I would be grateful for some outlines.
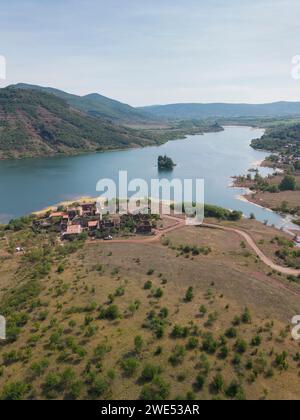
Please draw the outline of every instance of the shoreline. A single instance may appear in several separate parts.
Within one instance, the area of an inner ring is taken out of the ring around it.
[[[294,217],[290,214],[284,214],[276,211],[264,205],[258,200],[255,198],[258,192],[254,190],[251,190],[248,186],[244,186],[237,183],[237,177],[235,176],[231,178],[233,181],[231,187],[234,188],[244,189],[245,190],[243,194],[238,194],[234,197],[238,200],[255,206],[271,213],[276,214],[280,216],[289,223],[293,225],[289,228],[282,228],[284,232],[289,233],[287,234],[294,236],[298,234],[295,232],[300,232],[300,226],[294,223]],[[272,167],[266,163],[269,161],[265,158],[260,160],[254,161],[251,168],[259,170],[259,168],[267,168],[274,169],[274,174],[282,170]],[[254,198],[251,197],[254,196]]]

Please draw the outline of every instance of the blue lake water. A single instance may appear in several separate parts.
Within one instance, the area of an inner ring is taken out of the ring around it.
[[[55,157],[32,159],[0,161],[0,222],[6,222],[11,218],[27,214],[65,200],[75,199],[81,196],[97,196],[96,187],[97,181],[102,178],[109,178],[118,180],[118,170],[127,170],[129,180],[135,178],[142,178],[149,182],[153,178],[165,177],[170,178],[205,178],[205,202],[222,206],[227,208],[241,210],[247,217],[253,212],[260,221],[266,221],[279,227],[287,226],[289,222],[281,216],[247,202],[237,199],[245,190],[228,187],[232,182],[231,177],[235,175],[246,174],[249,168],[255,166],[255,162],[260,161],[267,155],[263,152],[256,151],[250,147],[251,140],[262,136],[263,130],[246,127],[225,127],[225,131],[221,132],[202,135],[189,136],[185,139],[169,142],[161,146],[103,153],[87,154],[71,157]],[[159,174],[157,166],[157,157],[165,153],[172,158],[177,165],[171,174]],[[271,170],[262,167],[261,172],[266,176]]]

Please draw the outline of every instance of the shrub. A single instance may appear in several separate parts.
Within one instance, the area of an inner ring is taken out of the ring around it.
[[[100,319],[106,319],[111,321],[116,320],[120,318],[120,314],[119,309],[117,305],[110,305],[107,309],[101,308],[99,316]]]
[[[89,393],[92,397],[99,398],[101,397],[104,398],[108,396],[110,390],[110,386],[108,381],[107,379],[100,376],[93,379],[91,386],[89,389]]]
[[[163,296],[163,290],[160,288],[158,288],[154,293],[154,297],[159,299],[160,298]]]
[[[30,388],[27,384],[20,382],[15,382],[5,385],[4,385],[3,389],[0,395],[0,399],[3,400],[22,400],[28,392]]]
[[[207,308],[203,305],[201,305],[199,311],[201,316],[203,317],[205,316],[207,312]]]
[[[222,346],[220,350],[219,355],[218,355],[220,359],[226,359],[228,356],[229,352],[227,346],[223,345],[225,346]]]
[[[221,392],[223,390],[224,386],[224,380],[221,374],[217,374],[214,378],[212,382],[210,387],[212,392],[217,394]]]
[[[144,289],[146,290],[150,290],[152,287],[152,283],[150,280],[148,281],[144,284]]]
[[[183,363],[184,358],[186,353],[185,348],[182,346],[176,346],[173,351],[173,352],[169,358],[169,361],[172,366],[176,366]]]
[[[35,362],[35,363],[31,365],[30,370],[32,374],[34,377],[38,377],[42,375],[48,367],[49,366],[49,362],[47,359],[43,359],[38,362]]]
[[[175,325],[171,333],[171,337],[175,339],[182,338],[186,338],[188,336],[189,332],[189,328],[187,327],[183,327],[179,325]]]
[[[244,340],[240,339],[238,339],[235,344],[235,349],[238,353],[242,354],[246,352],[247,350],[247,344]]]
[[[125,376],[130,377],[134,376],[139,366],[139,364],[138,360],[132,357],[122,360],[121,365],[122,368],[125,375]]]
[[[295,177],[291,175],[286,175],[281,182],[279,186],[279,189],[282,191],[292,191],[296,190],[296,186],[297,186]]]
[[[187,349],[190,350],[196,349],[199,345],[199,341],[198,338],[194,337],[190,337],[186,346]]]
[[[218,343],[214,339],[212,335],[213,334],[208,333],[206,334],[205,334],[202,345],[203,352],[204,351],[209,354],[213,354],[216,352],[218,345]]]
[[[135,349],[136,353],[140,354],[142,350],[144,343],[144,342],[141,336],[136,336],[134,341]]]
[[[194,297],[193,288],[191,287],[189,287],[187,291],[185,296],[185,300],[186,302],[190,302],[192,301]]]
[[[153,365],[151,364],[147,364],[144,368],[141,375],[141,380],[144,382],[150,382],[158,375],[162,372],[162,369],[158,366]]]
[[[251,315],[249,310],[247,307],[242,315],[241,319],[243,323],[248,324],[250,324],[252,321]]]
[[[202,390],[204,386],[206,378],[203,375],[199,374],[196,378],[195,386],[197,389],[198,390]]]
[[[287,370],[288,368],[288,360],[287,362],[288,355],[285,351],[280,354],[276,355],[275,362],[275,366],[281,370]]]
[[[169,396],[170,390],[170,385],[163,380],[163,379],[159,377],[155,377],[151,384],[148,384],[144,386],[141,392],[140,397],[141,400],[151,401],[152,400],[167,400]]]
[[[255,347],[259,347],[261,345],[262,341],[262,337],[260,335],[256,335],[251,341],[251,345]]]
[[[237,332],[235,328],[232,327],[230,328],[225,332],[225,336],[228,338],[232,339],[237,337]]]
[[[226,396],[230,398],[235,398],[239,400],[244,400],[245,398],[245,393],[242,387],[237,381],[233,380],[226,389],[225,392]]]

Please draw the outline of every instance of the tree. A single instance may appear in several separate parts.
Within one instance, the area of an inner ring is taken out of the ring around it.
[[[221,347],[220,350],[219,355],[218,355],[220,359],[226,359],[228,357],[229,351],[226,345],[225,345]]]
[[[214,339],[211,333],[207,333],[204,337],[204,338],[202,345],[202,350],[209,354],[213,354],[216,352],[218,345],[218,343]]]
[[[190,302],[192,301],[194,297],[193,288],[191,287],[189,287],[187,291],[185,296],[185,300],[186,302]]]
[[[202,390],[204,386],[205,382],[205,376],[204,376],[200,374],[196,377],[195,388],[196,386],[197,390]]]
[[[243,323],[248,324],[250,324],[252,321],[251,315],[249,310],[250,309],[246,308],[245,309],[244,313],[243,313],[241,318]]]
[[[211,384],[211,390],[212,392],[217,394],[221,392],[223,390],[224,386],[224,380],[221,374],[217,374],[214,378]]]
[[[244,400],[245,398],[245,393],[241,385],[235,380],[233,380],[226,389],[225,394],[230,398],[235,398],[240,400]]]
[[[150,290],[152,287],[152,283],[150,280],[148,281],[144,284],[144,289],[146,290]]]
[[[121,362],[121,366],[123,370],[125,375],[128,377],[132,377],[136,372],[139,366],[139,362],[134,358],[131,357],[131,358],[126,359]]]
[[[141,380],[144,382],[151,382],[154,378],[160,374],[162,370],[160,367],[161,366],[156,366],[151,364],[147,364],[144,368],[141,375]]]
[[[119,311],[118,306],[114,305],[110,305],[105,312],[105,318],[111,320],[115,320],[119,318],[120,316],[120,315]]]
[[[158,159],[158,166],[159,170],[171,170],[176,166],[172,159],[166,156],[166,155],[164,156],[159,156]]]
[[[207,308],[203,305],[201,305],[199,309],[200,314],[203,318],[205,316],[207,312]]]
[[[159,377],[155,377],[152,383],[144,386],[141,392],[140,397],[141,400],[151,401],[152,400],[165,400],[169,397],[170,389],[170,385],[163,380],[163,379]]]
[[[17,400],[21,400],[24,396],[29,390],[29,386],[24,383],[20,382],[15,382],[7,385],[4,385],[0,398],[2,400],[12,400],[10,401]]]
[[[136,336],[134,342],[135,346],[135,350],[137,354],[140,354],[142,350],[144,343],[144,342],[141,336]]]
[[[288,353],[284,351],[280,354],[276,355],[275,362],[275,366],[281,370],[287,370],[288,368],[288,362],[287,357],[288,359]]]
[[[238,353],[242,354],[246,352],[247,350],[247,344],[244,340],[240,339],[238,339],[235,344],[235,349]]]
[[[292,191],[296,190],[296,179],[294,176],[290,175],[286,175],[281,182],[279,186],[279,187],[281,191],[287,191],[291,190]]]

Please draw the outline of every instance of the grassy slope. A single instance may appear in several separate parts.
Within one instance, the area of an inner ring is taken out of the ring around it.
[[[0,89],[0,159],[45,156],[54,155],[59,153],[66,154],[75,154],[90,151],[101,151],[134,147],[142,147],[161,144],[166,141],[184,137],[187,134],[192,134],[223,130],[218,124],[207,122],[199,122],[193,121],[186,123],[177,123],[167,128],[154,128],[141,129],[125,127],[114,124],[107,120],[89,116],[70,107],[65,101],[49,93],[11,88]]]
[[[173,399],[177,397],[202,399],[231,398],[224,392],[232,380],[237,381],[248,399],[299,399],[299,361],[294,360],[299,347],[290,337],[290,326],[286,324],[299,310],[299,284],[289,283],[285,277],[272,273],[241,245],[236,235],[208,229],[185,228],[169,235],[170,246],[156,244],[127,246],[98,243],[87,245],[71,254],[63,255],[61,247],[48,249],[44,257],[32,253],[25,258],[7,253],[7,245],[23,244],[28,251],[41,243],[48,243],[50,238],[33,236],[29,231],[8,234],[7,241],[1,241],[0,295],[2,311],[11,311],[10,320],[22,312],[28,319],[21,327],[17,341],[0,347],[0,358],[4,361],[0,378],[0,394],[7,397],[11,391],[7,386],[17,382],[23,384],[21,398],[71,398],[105,398],[138,399],[144,387],[149,385],[140,379],[144,366],[150,364],[160,368],[158,376],[169,386],[164,396]],[[227,357],[223,359],[219,356],[221,349],[220,338],[231,325],[234,318],[241,315],[247,305],[250,309],[253,321],[236,326],[237,336],[248,344],[245,353],[238,354],[235,344],[237,339],[226,338]],[[251,229],[257,241],[264,240],[264,250],[272,255],[275,247],[269,242],[278,232],[254,222],[242,221],[242,225]],[[158,313],[165,307],[169,310],[164,323],[164,336],[158,339],[153,331],[143,328],[151,311]],[[212,247],[212,253],[207,256],[182,256],[173,248],[182,244]],[[114,321],[99,319],[99,307],[107,308],[112,295],[122,317]],[[211,354],[202,348],[206,333],[211,333],[217,344],[217,350]],[[190,329],[187,337],[174,339],[170,335],[176,324]],[[288,368],[283,370],[274,364],[277,354],[287,351]],[[225,382],[224,388],[217,393],[210,387],[217,374],[221,374]],[[183,298],[190,285],[194,291],[192,302],[185,302]],[[124,360],[135,359],[131,365],[132,371],[124,373]],[[197,375],[203,375],[204,383],[202,390],[195,385]],[[137,351],[134,342],[136,336],[140,336],[143,342],[141,350]],[[255,347],[249,343],[258,333],[262,343]],[[184,350],[191,338],[196,339],[196,348]],[[173,367],[169,357],[175,354],[175,348],[180,355]],[[201,318],[199,314],[200,305],[207,307],[207,314]],[[144,290],[144,283],[151,280],[153,290]],[[159,298],[153,293],[160,287],[164,295]],[[33,281],[35,285],[30,298],[28,290]],[[58,274],[57,266],[64,266],[64,271]],[[46,272],[44,263],[52,260]],[[157,382],[153,381],[151,387],[157,387]],[[240,391],[234,398],[242,398]],[[26,293],[20,291],[25,284]],[[14,301],[10,298],[14,289]]]
[[[100,151],[121,148],[152,145],[157,143],[156,139],[146,133],[114,125],[104,120],[90,117],[71,108],[62,100],[50,94],[10,88],[0,90],[0,158],[50,155],[58,153],[65,153],[69,154],[96,150]]]

